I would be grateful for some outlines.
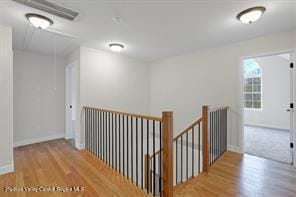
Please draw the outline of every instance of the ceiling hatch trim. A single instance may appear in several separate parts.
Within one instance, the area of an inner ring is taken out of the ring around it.
[[[41,10],[48,13],[64,18],[72,21],[77,17],[79,13],[70,9],[66,8],[48,1],[46,0],[11,0],[22,4],[36,9]]]

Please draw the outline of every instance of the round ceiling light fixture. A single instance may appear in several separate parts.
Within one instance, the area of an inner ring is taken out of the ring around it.
[[[123,50],[124,49],[124,45],[117,43],[110,43],[109,46],[110,47],[112,51],[117,52],[119,52]]]
[[[241,21],[241,22],[246,24],[250,24],[256,21],[262,16],[266,9],[265,7],[259,6],[257,7],[253,7],[245,10],[241,12],[237,15],[237,19]]]
[[[45,29],[49,27],[49,26],[53,24],[53,22],[50,18],[37,14],[31,13],[26,14],[25,16],[30,23],[37,28],[41,29]]]

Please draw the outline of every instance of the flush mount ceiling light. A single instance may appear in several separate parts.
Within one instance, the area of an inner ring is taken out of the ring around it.
[[[266,9],[265,7],[259,6],[257,7],[253,7],[245,10],[241,12],[237,15],[237,19],[241,21],[241,22],[246,24],[250,24],[256,21],[262,16]]]
[[[49,27],[49,26],[53,24],[53,21],[47,17],[37,14],[29,13],[30,14],[26,14],[25,16],[30,23],[37,28],[41,29],[45,29]]]
[[[110,46],[108,47],[110,47],[112,51],[117,52],[123,51],[122,50],[124,47],[124,45],[117,43],[112,43],[108,45]]]

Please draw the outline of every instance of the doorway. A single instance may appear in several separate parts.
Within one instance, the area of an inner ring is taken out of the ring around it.
[[[281,162],[291,164],[293,163],[293,106],[293,68],[291,68],[292,57],[292,53],[284,53],[280,54],[243,59],[243,70],[243,88],[243,120],[244,142],[244,153],[253,155]]]
[[[75,145],[75,141],[76,123],[76,93],[77,95],[76,89],[77,91],[76,84],[76,72],[77,67],[75,62],[66,66],[65,74],[66,76],[66,83],[65,81],[66,87],[65,104],[66,104],[65,108],[66,122],[66,129],[65,138],[70,141],[73,146]]]

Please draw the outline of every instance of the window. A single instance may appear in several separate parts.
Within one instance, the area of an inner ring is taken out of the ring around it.
[[[255,60],[251,59],[246,59],[248,60],[244,60],[244,106],[245,108],[254,109],[261,109],[262,105],[262,70],[260,66]]]

